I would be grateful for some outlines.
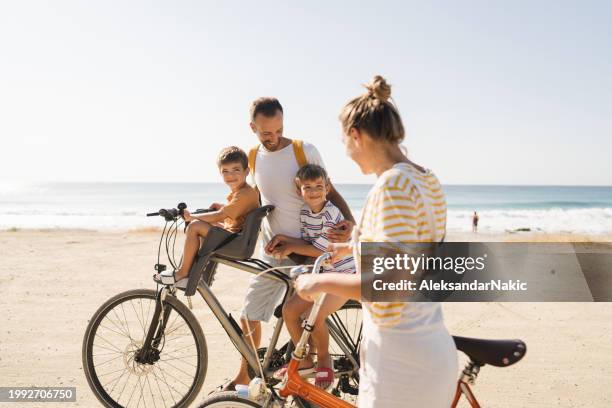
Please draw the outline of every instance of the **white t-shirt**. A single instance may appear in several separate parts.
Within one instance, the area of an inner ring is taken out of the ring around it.
[[[289,145],[277,151],[271,152],[262,145],[258,148],[255,164],[255,171],[254,180],[261,194],[262,205],[274,205],[275,209],[262,222],[262,232],[263,240],[260,255],[265,262],[274,261],[274,258],[266,254],[263,248],[276,234],[282,234],[293,237],[299,238],[301,225],[299,215],[304,202],[298,192],[294,180],[299,167],[294,151],[293,144]],[[308,163],[324,166],[320,154],[312,144],[304,142],[303,149]]]

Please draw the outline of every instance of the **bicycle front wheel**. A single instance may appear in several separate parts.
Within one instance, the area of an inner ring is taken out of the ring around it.
[[[167,314],[164,330],[159,330],[159,323],[152,321],[156,305],[157,291],[139,289],[125,292],[111,298],[98,309],[90,321],[84,336],[82,355],[84,371],[88,382],[96,397],[107,407],[135,407],[139,406],[172,407],[186,407],[197,395],[204,381],[207,367],[207,348],[203,332],[195,317],[184,304],[172,295],[167,295],[162,305]],[[151,327],[155,329],[156,339],[147,356],[146,362],[137,362],[135,358],[143,346],[144,341]]]
[[[254,401],[247,398],[241,397],[235,392],[220,392],[212,395],[201,403],[197,408],[261,408],[262,405]]]

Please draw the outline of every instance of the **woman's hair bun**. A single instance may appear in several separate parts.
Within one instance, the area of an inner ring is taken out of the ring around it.
[[[379,101],[386,102],[390,98],[391,94],[391,87],[382,76],[376,74],[369,83],[364,85],[368,91],[368,95],[375,98],[381,100]]]

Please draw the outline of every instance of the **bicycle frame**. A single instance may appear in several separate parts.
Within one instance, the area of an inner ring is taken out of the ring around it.
[[[238,351],[247,361],[254,371],[258,373],[259,365],[259,358],[245,338],[242,330],[238,324],[224,309],[208,285],[200,280],[197,291],[207,304],[230,338]],[[258,259],[248,259],[244,261],[237,261],[213,254],[209,261],[233,267],[254,274],[258,274],[267,269],[274,267]],[[359,367],[358,357],[354,355],[355,345],[347,344],[347,336],[342,332],[347,330],[338,323],[328,321],[330,335],[355,367]],[[269,364],[282,330],[284,321],[282,316],[277,318],[273,331],[272,337],[267,348],[262,365],[266,377],[272,374]],[[282,282],[286,287],[283,303],[293,293],[292,282],[291,278],[285,274],[273,269],[269,274],[263,275],[264,277]],[[340,376],[351,372],[339,372]]]
[[[260,361],[256,350],[252,348],[239,324],[223,307],[218,299],[206,283],[200,280],[196,289],[215,317],[219,322],[238,351],[246,360],[251,368],[257,373],[259,372]],[[155,347],[159,344],[168,316],[169,311],[163,309],[163,299],[168,293],[168,289],[165,287],[160,290],[155,310],[152,317],[150,326],[138,359],[144,361],[155,357],[151,352],[151,346]],[[258,259],[248,259],[244,261],[238,261],[217,255],[212,255],[209,262],[226,265],[253,274],[258,274],[267,269],[274,267]],[[355,345],[348,344],[344,333],[346,329],[337,322],[328,322],[330,329],[330,335],[336,342],[342,351],[355,367],[360,366],[354,354]],[[280,315],[274,325],[273,333],[262,362],[263,373],[266,378],[270,377],[273,371],[269,366],[283,327],[284,319]],[[286,289],[283,302],[293,293],[291,278],[280,271],[272,269],[264,278],[275,280],[285,285]],[[338,372],[338,375],[347,374],[352,371]]]
[[[227,313],[208,285],[204,282],[200,281],[196,290],[207,304],[230,338],[238,351],[246,360],[253,370],[257,371],[259,367],[259,358],[256,352],[247,341],[241,328],[233,317]],[[245,261],[236,261],[224,258],[220,256],[212,256],[209,262],[213,262],[230,266],[251,273],[256,274],[260,273],[265,269],[273,267],[260,260],[254,259],[249,259]],[[266,376],[270,374],[267,370],[269,362],[282,330],[283,322],[283,318],[279,316],[274,328],[272,338],[269,345],[262,365]],[[291,292],[291,279],[283,273],[276,271],[272,271],[277,273],[271,273],[264,276],[266,278],[276,280],[284,284],[287,289],[284,296],[283,302]],[[254,267],[248,263],[258,265],[260,267]]]

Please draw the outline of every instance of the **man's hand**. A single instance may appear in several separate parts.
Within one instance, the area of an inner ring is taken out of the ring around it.
[[[293,253],[293,249],[291,245],[287,243],[283,242],[284,243],[280,243],[272,250],[272,254],[275,258],[280,259],[285,258],[292,253]]]
[[[343,243],[349,241],[353,229],[355,224],[351,221],[347,220],[343,220],[338,223],[330,230],[328,231],[327,236],[331,242],[336,243]]]
[[[273,237],[268,243],[264,249],[266,253],[271,254],[273,254],[272,253],[278,244],[279,245],[286,241],[285,235],[279,234]]]
[[[217,211],[223,208],[224,206],[223,204],[219,203],[212,203],[209,207],[210,210]]]
[[[195,219],[190,213],[187,209],[184,209],[182,214],[182,218],[186,221],[184,222],[190,222],[194,220]]]

